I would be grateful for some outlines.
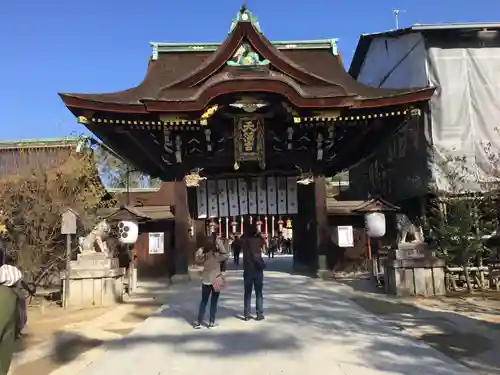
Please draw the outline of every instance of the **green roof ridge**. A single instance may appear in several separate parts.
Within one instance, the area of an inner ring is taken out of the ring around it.
[[[214,52],[223,42],[204,42],[200,43],[192,42],[191,43],[149,42],[153,50],[152,60],[158,59],[159,53],[178,52],[194,52],[199,51]],[[338,51],[337,46],[338,38],[332,38],[330,39],[304,40],[278,41],[270,41],[277,49],[331,49],[332,54],[337,55]]]
[[[157,60],[160,52],[179,52],[202,51],[211,52],[216,50],[222,43],[218,42],[192,43],[173,43],[149,42],[153,49],[152,60]],[[330,48],[333,55],[338,55],[337,44],[338,39],[334,38],[329,39],[317,40],[287,41],[276,41],[271,43],[279,49],[311,49],[315,48],[317,49]],[[242,5],[236,16],[232,21],[229,33],[230,35],[238,23],[251,23],[258,32],[262,33],[259,22],[257,17],[252,14],[248,9],[245,0]]]
[[[49,146],[53,144],[76,143],[89,139],[86,137],[70,136],[72,137],[66,137],[44,138],[25,139],[17,140],[0,140],[0,148],[13,148],[26,146],[38,144],[43,146],[44,145]]]

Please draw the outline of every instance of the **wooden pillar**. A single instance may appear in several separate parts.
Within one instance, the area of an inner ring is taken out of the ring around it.
[[[317,252],[315,258],[316,262],[316,270],[327,270],[328,266],[327,261],[327,257],[330,243],[330,239],[328,223],[327,205],[326,196],[326,181],[324,177],[315,178],[314,189],[314,202],[315,204],[314,209],[316,229],[316,240],[315,247]]]
[[[304,272],[315,273],[317,265],[317,252],[316,245],[317,241],[316,228],[315,205],[315,184],[303,185],[298,184],[298,205],[300,214],[295,216],[293,224],[294,230],[294,248],[296,251],[294,261],[294,266],[297,271]]]
[[[184,181],[176,181],[174,189],[175,215],[175,249],[174,254],[175,270],[175,274],[180,276],[188,274],[189,253],[192,249],[192,244],[191,237],[189,232],[190,228],[190,218],[188,202],[187,189]]]

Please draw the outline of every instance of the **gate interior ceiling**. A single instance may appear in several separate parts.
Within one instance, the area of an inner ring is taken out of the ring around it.
[[[265,38],[254,15],[243,6],[233,21],[229,35],[223,43],[194,45],[184,44],[153,43],[153,51],[146,76],[141,84],[128,90],[103,94],[59,94],[65,104],[84,125],[112,149],[138,169],[166,181],[182,181],[186,176],[208,178],[197,191],[198,217],[221,216],[226,211],[230,215],[237,203],[238,213],[292,213],[296,176],[332,175],[360,161],[374,151],[379,140],[390,136],[414,116],[420,113],[419,107],[433,95],[433,88],[401,89],[383,89],[366,86],[354,80],[345,70],[333,40],[294,42],[271,42]],[[257,194],[256,207],[250,206],[251,194]],[[222,190],[226,194],[215,201],[215,191]],[[251,181],[252,175],[263,178]]]

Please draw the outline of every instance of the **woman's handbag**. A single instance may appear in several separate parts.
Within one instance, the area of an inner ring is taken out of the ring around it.
[[[227,287],[227,282],[224,276],[225,275],[220,274],[216,276],[216,277],[212,284],[213,287],[215,292],[219,292],[221,291]]]

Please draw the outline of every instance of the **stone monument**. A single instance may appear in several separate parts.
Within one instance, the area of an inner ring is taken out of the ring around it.
[[[396,246],[388,251],[388,258],[385,263],[384,268],[384,274],[386,293],[391,295],[402,296],[434,296],[446,294],[445,279],[445,262],[435,256],[435,252],[424,241],[421,228],[411,223],[406,217],[404,221],[407,225],[398,225],[398,240]],[[414,239],[410,242],[406,242],[407,234],[412,234]]]
[[[79,242],[80,255],[79,253],[76,261],[71,261],[69,276],[69,297],[66,305],[71,308],[81,308],[109,306],[123,301],[123,282],[125,269],[119,267],[119,261],[109,251],[106,243],[106,239],[110,232],[110,228],[105,219],[95,227],[90,234],[85,237],[80,237]],[[66,270],[60,274],[62,278],[66,279]],[[96,251],[96,244],[100,251]]]

